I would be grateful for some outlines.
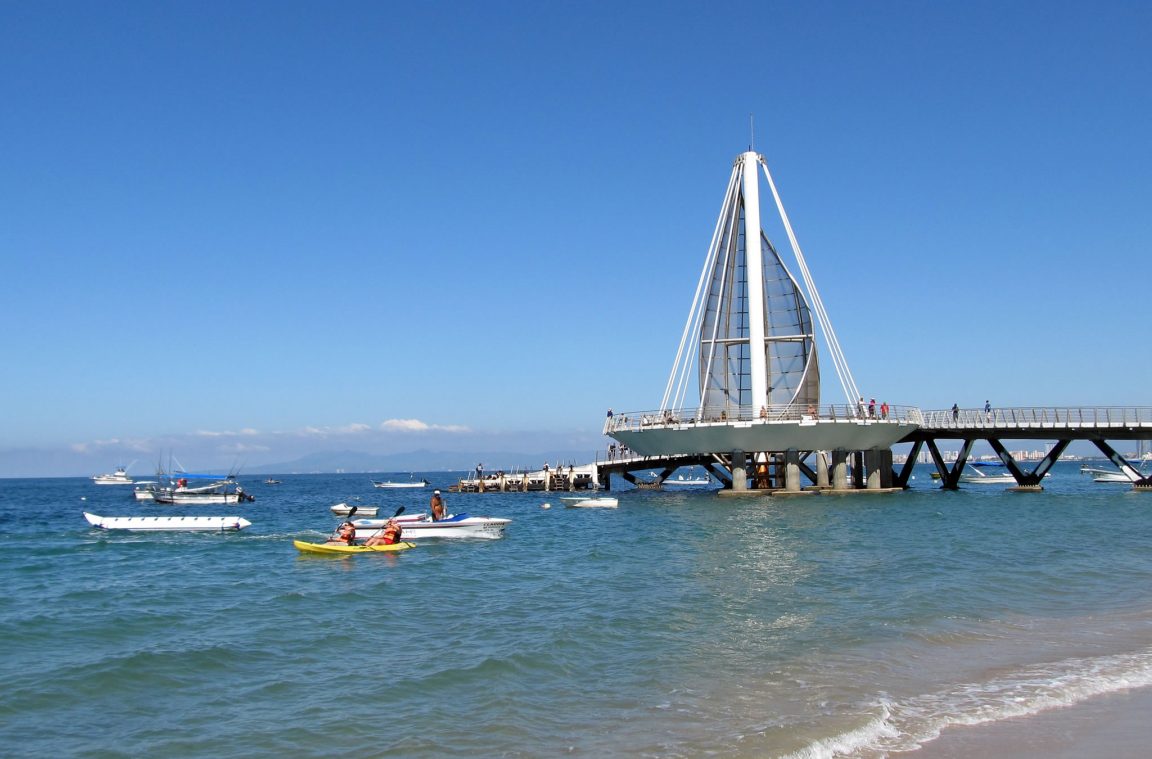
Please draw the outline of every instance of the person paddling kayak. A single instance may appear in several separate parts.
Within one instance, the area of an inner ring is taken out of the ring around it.
[[[402,529],[399,523],[394,518],[388,520],[382,530],[368,538],[363,545],[368,547],[379,545],[392,545],[399,542],[402,534]]]
[[[354,544],[356,536],[356,527],[350,520],[346,520],[339,527],[336,535],[329,539],[327,543],[334,543],[350,545]]]

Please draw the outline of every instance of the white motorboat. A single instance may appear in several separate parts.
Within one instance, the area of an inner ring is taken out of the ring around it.
[[[98,485],[130,485],[134,484],[134,480],[126,474],[126,467],[121,466],[116,469],[114,473],[108,474],[100,474],[92,477],[93,482]]]
[[[671,478],[664,480],[662,486],[690,486],[692,487],[707,486],[711,484],[711,480],[707,477],[701,478],[686,478],[682,475],[678,475],[675,479]]]
[[[395,517],[402,527],[402,541],[429,538],[501,538],[511,519],[479,516],[474,517],[464,514],[448,516],[442,520],[434,522],[425,514],[405,517]],[[358,537],[368,537],[372,531],[383,529],[387,519],[361,519],[352,522],[358,531]]]
[[[353,504],[343,503],[339,503],[329,507],[333,514],[345,516],[355,514],[367,516],[375,516],[378,510],[378,506],[361,506]]]
[[[155,493],[160,485],[155,481],[136,481],[134,489],[134,496],[136,500],[145,501],[153,501]]]
[[[618,499],[614,497],[561,497],[560,499],[567,508],[618,508]]]
[[[214,532],[237,531],[251,525],[250,521],[238,516],[168,516],[164,517],[148,516],[104,517],[84,512],[85,519],[93,526],[101,529],[141,531],[185,531]]]
[[[1132,484],[1144,476],[1143,470],[1139,471],[1131,468],[1127,470],[1095,468],[1086,466],[1082,466],[1080,470],[1082,473],[1091,475],[1094,482],[1110,484]]]
[[[153,495],[154,501],[165,504],[180,505],[202,505],[231,504],[254,501],[255,497],[247,493],[230,477],[218,478],[213,475],[190,475],[184,474],[176,478],[174,484],[166,487],[158,486]],[[198,478],[214,480],[209,484],[201,486],[189,486],[189,478]]]
[[[962,474],[959,479],[959,483],[970,484],[1017,484],[1015,479],[1009,472],[1000,472],[992,474],[986,474],[980,467],[995,466],[1003,466],[1003,464],[999,464],[980,462],[967,464],[970,469],[971,473]]]
[[[426,480],[422,479],[417,481],[408,481],[404,482],[390,481],[380,481],[372,480],[372,483],[375,488],[424,488],[430,483]]]

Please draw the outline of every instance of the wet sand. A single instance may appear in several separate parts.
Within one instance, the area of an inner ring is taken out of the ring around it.
[[[954,759],[975,757],[1025,759],[1082,759],[1086,757],[1108,757],[1112,759],[1142,758],[1152,755],[1152,688],[1143,688],[1094,698],[1072,707],[1050,710],[1034,716],[975,726],[951,728],[917,751],[892,755],[914,759]]]

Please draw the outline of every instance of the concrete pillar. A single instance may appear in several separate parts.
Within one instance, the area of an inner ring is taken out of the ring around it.
[[[853,487],[858,490],[864,488],[864,472],[863,451],[852,451],[852,457]]]
[[[818,488],[826,489],[830,486],[829,469],[829,464],[826,451],[815,451],[816,456],[817,480],[816,484]]]
[[[881,487],[887,489],[892,488],[894,483],[893,462],[893,454],[890,448],[884,448],[877,451],[879,460],[881,483]]]
[[[872,490],[877,490],[881,488],[881,476],[879,462],[879,453],[878,449],[871,449],[863,452],[866,466],[867,485],[867,489]]]
[[[735,449],[732,453],[732,491],[747,491],[748,487],[746,465],[746,455],[744,451]]]
[[[789,449],[785,452],[784,461],[785,474],[784,479],[784,490],[788,492],[801,492],[800,480],[799,453],[796,449]]]
[[[831,455],[832,461],[832,486],[834,490],[850,490],[848,479],[848,452],[844,449],[838,448],[833,450]]]

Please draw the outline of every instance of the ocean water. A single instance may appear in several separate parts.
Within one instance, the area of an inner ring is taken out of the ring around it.
[[[366,475],[284,475],[278,487],[240,478],[256,503],[192,508],[137,504],[126,487],[99,487],[84,479],[0,480],[0,676],[0,755],[16,757],[488,756],[875,757],[916,749],[950,727],[1019,718],[1152,682],[1152,494],[1088,481],[1073,463],[1060,463],[1039,495],[980,485],[958,493],[938,491],[923,467],[906,493],[841,497],[719,499],[711,493],[620,490],[617,510],[564,510],[554,494],[445,494],[449,511],[512,518],[503,540],[426,541],[403,554],[333,558],[299,556],[291,539],[321,540],[337,523],[327,507],[357,496],[362,503],[423,512],[430,491],[375,491]],[[254,526],[236,535],[107,533],[88,528],[84,510],[107,516],[168,513],[241,514]],[[445,488],[452,476],[428,472],[434,485]]]

